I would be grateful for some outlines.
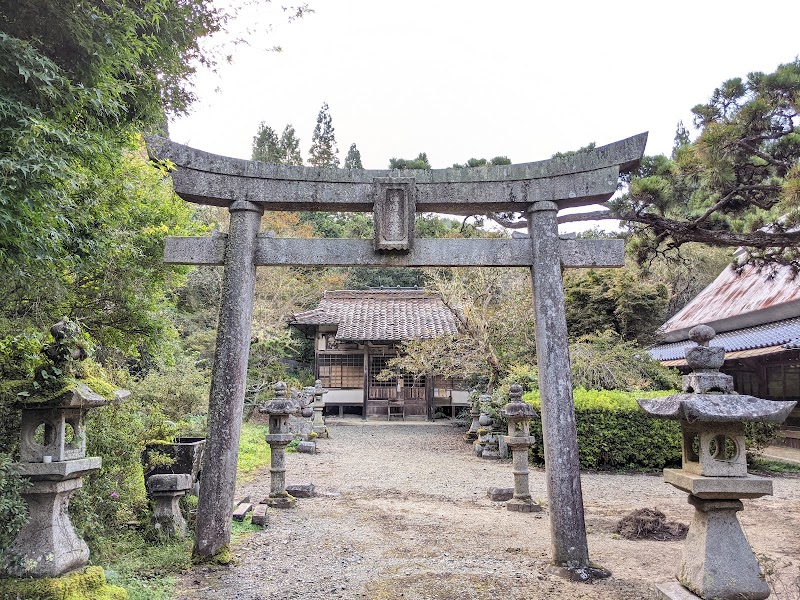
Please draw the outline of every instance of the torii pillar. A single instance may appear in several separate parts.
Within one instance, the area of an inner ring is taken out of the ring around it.
[[[531,268],[542,423],[551,536],[551,555],[555,563],[573,569],[586,569],[589,565],[588,547],[585,528],[575,414],[572,391],[571,371],[567,341],[568,337],[565,312],[565,300],[558,247],[557,206],[554,202],[540,201],[532,204],[527,212],[533,264]]]
[[[263,206],[244,200],[237,200],[229,205],[230,221],[225,252],[223,284],[209,402],[208,432],[195,532],[194,555],[199,558],[209,558],[218,554],[229,545],[233,505],[251,333],[256,269],[255,256]]]
[[[557,237],[557,210],[605,202],[615,194],[620,173],[635,169],[644,153],[646,133],[591,150],[532,163],[481,168],[420,171],[377,171],[273,165],[213,155],[158,138],[148,138],[148,150],[154,158],[171,160],[178,168],[173,174],[174,191],[189,202],[230,207],[231,219],[230,235],[216,238],[167,238],[164,260],[172,264],[225,265],[223,295],[209,411],[209,434],[200,499],[194,555],[199,558],[215,557],[228,543],[249,344],[255,266],[524,267],[532,270],[551,534],[552,562],[578,572],[583,580],[603,574],[590,568],[585,529],[570,370],[561,268],[611,267],[624,265],[623,240],[567,240]],[[257,235],[261,210],[374,211],[376,240],[312,239],[284,239]],[[414,236],[415,211],[470,215],[507,211],[526,212],[529,220],[529,236],[521,239],[419,239]]]

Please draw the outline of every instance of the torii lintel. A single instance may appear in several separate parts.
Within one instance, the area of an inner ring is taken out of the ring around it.
[[[215,155],[154,136],[146,138],[150,158],[171,161],[177,168],[172,174],[175,191],[185,200],[201,204],[228,206],[235,201],[244,200],[259,204],[266,210],[303,210],[369,212],[373,210],[378,182],[401,178],[414,181],[416,211],[465,215],[507,211],[522,211],[536,201],[554,201],[560,209],[588,205],[608,200],[617,189],[618,176],[637,167],[644,152],[647,136],[646,132],[597,148],[531,163],[458,169],[412,170],[363,170],[276,165]]]

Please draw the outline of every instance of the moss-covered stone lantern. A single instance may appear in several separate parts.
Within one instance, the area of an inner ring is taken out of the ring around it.
[[[698,344],[686,351],[687,364],[694,370],[683,378],[683,392],[660,398],[637,401],[644,411],[655,417],[680,420],[682,430],[682,469],[664,469],[664,480],[689,494],[689,502],[695,509],[677,575],[678,581],[657,586],[662,598],[683,599],[694,597],[719,600],[760,600],[769,597],[770,590],[761,573],[756,559],[744,535],[735,513],[744,509],[741,500],[772,494],[772,480],[747,474],[744,422],[748,421],[781,423],[796,405],[793,401],[772,401],[734,393],[732,377],[717,371],[724,364],[724,348],[708,346],[716,332],[710,327],[701,325],[690,329],[689,338]]]
[[[22,382],[18,394],[21,419],[20,473],[29,479],[31,485],[22,493],[29,512],[28,522],[19,532],[7,553],[8,559],[1,569],[9,575],[31,577],[55,577],[85,566],[89,558],[89,548],[76,532],[70,520],[68,509],[70,498],[82,485],[82,476],[101,469],[101,457],[87,457],[85,416],[89,409],[105,405],[110,400],[99,394],[88,385],[85,370],[80,363],[87,358],[87,349],[81,337],[78,325],[65,317],[50,329],[54,340],[43,349],[48,361],[37,369],[33,381]],[[129,395],[126,391],[114,391],[109,385],[99,381],[95,385],[103,385],[110,399],[115,396],[120,401]]]

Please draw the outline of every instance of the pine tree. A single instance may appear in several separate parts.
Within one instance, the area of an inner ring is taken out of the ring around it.
[[[279,146],[281,154],[281,164],[300,166],[304,163],[300,151],[300,140],[296,137],[296,133],[294,128],[291,124],[287,124],[282,134],[279,142]]]
[[[339,161],[337,156],[338,150],[336,143],[332,121],[327,103],[323,103],[318,115],[316,124],[312,138],[312,143],[309,153],[309,162],[312,166],[321,167],[338,167]]]
[[[253,139],[251,159],[257,161],[274,164],[282,164],[282,154],[278,137],[274,130],[262,121],[256,135]]]
[[[347,169],[363,169],[360,152],[357,148],[355,143],[352,143],[350,147],[347,155],[345,159],[343,167]]]

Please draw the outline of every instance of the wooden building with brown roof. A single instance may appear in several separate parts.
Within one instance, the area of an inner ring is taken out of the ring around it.
[[[380,417],[389,418],[395,414],[404,418],[432,419],[437,411],[448,412],[453,417],[459,409],[468,407],[468,392],[463,389],[463,382],[430,375],[418,377],[400,373],[387,379],[379,375],[387,370],[389,361],[398,355],[402,342],[457,334],[455,317],[438,295],[421,289],[394,288],[326,291],[317,308],[294,315],[289,323],[314,340],[315,356],[315,375],[329,392],[325,396],[327,411],[336,414],[359,414],[364,417]]]

